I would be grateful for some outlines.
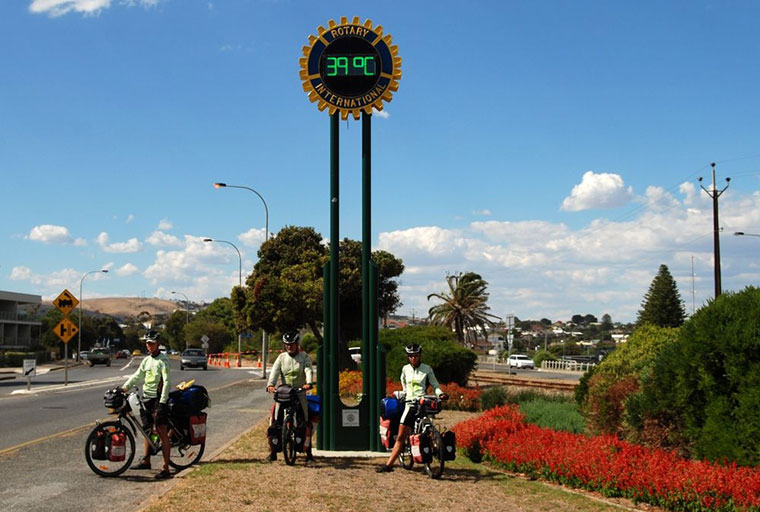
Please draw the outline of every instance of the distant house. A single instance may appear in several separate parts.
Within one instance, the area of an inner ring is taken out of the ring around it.
[[[29,314],[19,306],[39,306],[41,302],[41,296],[7,291],[0,291],[0,349],[11,350],[27,350],[38,345],[40,340],[41,323],[38,316]]]

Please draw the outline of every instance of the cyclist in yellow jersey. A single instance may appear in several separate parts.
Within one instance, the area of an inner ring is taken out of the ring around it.
[[[393,472],[393,465],[399,456],[409,432],[414,426],[415,416],[412,404],[425,394],[428,386],[432,387],[436,395],[444,401],[448,398],[442,391],[433,371],[430,366],[421,362],[422,348],[417,344],[409,344],[405,348],[409,363],[402,368],[400,379],[406,399],[405,408],[401,418],[397,437],[388,461],[377,468],[377,472]]]
[[[313,382],[312,362],[308,354],[300,350],[300,333],[293,331],[283,334],[283,341],[286,351],[280,354],[273,364],[267,386],[267,391],[271,393],[275,391],[278,380],[283,384],[296,388],[302,389],[298,396],[302,408],[304,421],[308,422],[308,409],[305,391],[311,389]],[[279,414],[280,404],[276,402],[270,421],[270,426],[281,419]],[[312,430],[309,424],[308,429],[308,444],[306,460],[311,462],[312,458],[310,434]],[[268,460],[276,460],[276,452],[272,450]]]
[[[151,330],[144,338],[149,355],[145,357],[136,371],[126,382],[123,387],[124,393],[141,382],[143,382],[143,393],[142,397],[146,414],[140,416],[143,426],[150,427],[154,425],[161,440],[163,460],[163,468],[155,477],[159,479],[172,478],[169,470],[170,442],[167,431],[168,419],[169,371],[169,361],[166,355],[160,352],[158,340],[160,333]],[[144,456],[140,462],[131,469],[150,469],[150,445],[146,439]]]

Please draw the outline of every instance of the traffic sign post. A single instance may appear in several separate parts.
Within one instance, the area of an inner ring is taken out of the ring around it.
[[[30,390],[31,386],[31,377],[36,376],[36,359],[23,359],[23,374],[27,379],[27,390]]]
[[[64,317],[56,326],[54,329],[55,334],[61,339],[64,344],[64,385],[68,385],[68,343],[79,331],[76,325],[69,320],[68,316],[79,303],[78,299],[65,288],[58,297],[53,302],[54,306],[63,313]]]

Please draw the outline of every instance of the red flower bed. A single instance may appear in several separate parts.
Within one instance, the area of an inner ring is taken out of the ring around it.
[[[687,511],[718,510],[723,511],[760,510],[760,469],[739,467],[734,464],[722,465],[683,459],[670,452],[648,448],[622,441],[613,436],[588,436],[557,431],[526,423],[516,406],[508,406],[491,409],[477,418],[457,424],[454,428],[460,448],[477,461],[481,455],[492,462],[510,470],[525,473],[572,486],[598,491],[607,496],[622,496],[674,510]]]
[[[441,388],[445,394],[449,395],[449,400],[443,406],[444,409],[469,411],[474,412],[480,410],[480,396],[483,392],[479,387],[471,388],[462,387],[455,383],[443,384]],[[391,379],[386,379],[386,396],[392,396],[393,391],[401,391],[402,387],[399,381],[395,381]]]

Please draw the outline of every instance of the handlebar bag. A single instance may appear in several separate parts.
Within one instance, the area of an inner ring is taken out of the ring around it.
[[[277,387],[274,394],[274,398],[276,402],[281,403],[288,403],[292,400],[297,399],[297,394],[295,390],[290,386],[286,385],[282,385]]]
[[[410,436],[410,441],[412,456],[415,463],[428,463],[432,461],[432,453],[429,436],[424,434],[416,434]]]

